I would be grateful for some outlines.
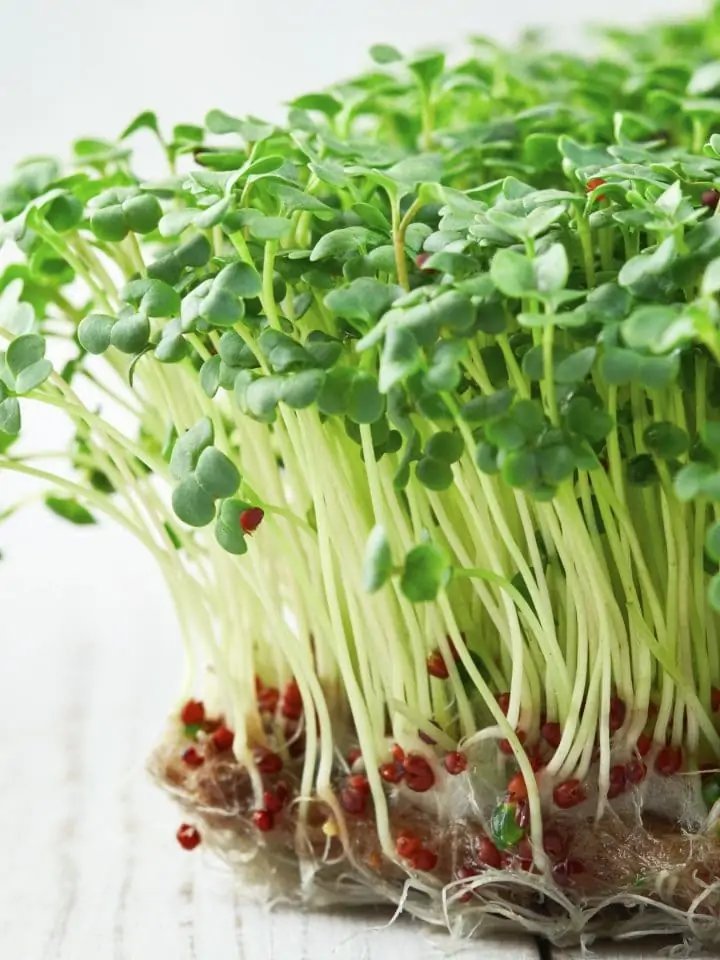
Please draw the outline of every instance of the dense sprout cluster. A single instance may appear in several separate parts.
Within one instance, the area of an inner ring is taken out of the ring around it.
[[[392,47],[376,46],[369,73],[292,102],[285,127],[211,110],[202,126],[183,124],[164,135],[153,113],[141,113],[115,141],[78,140],[68,165],[37,157],[20,164],[0,193],[0,238],[11,255],[0,281],[0,468],[53,485],[47,506],[77,524],[103,513],[133,532],[156,555],[178,607],[191,675],[195,715],[175,727],[185,769],[196,772],[232,749],[254,828],[269,835],[291,804],[300,859],[322,803],[325,831],[353,858],[352,817],[371,823],[377,861],[439,888],[492,871],[522,871],[535,891],[574,886],[576,902],[620,892],[572,879],[589,870],[568,852],[566,810],[580,823],[635,822],[656,796],[675,827],[710,834],[718,795],[720,676],[720,326],[720,8],[703,20],[631,34],[609,30],[595,59],[547,51],[529,36],[509,52],[476,37],[467,58],[451,65],[440,52],[407,59]],[[23,410],[34,402],[61,409],[73,425],[72,479],[20,442]],[[416,803],[440,825],[460,816],[478,824],[477,845],[448,866],[428,833],[405,827]],[[128,143],[153,136],[168,161],[165,180],[143,179]],[[119,406],[133,426],[117,425],[107,411]],[[182,845],[196,847],[200,834],[185,825]],[[280,792],[266,777],[293,770]],[[420,802],[437,790],[437,807]]]

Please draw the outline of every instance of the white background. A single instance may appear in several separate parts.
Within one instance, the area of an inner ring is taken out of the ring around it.
[[[14,159],[33,153],[63,151],[70,140],[83,135],[114,136],[140,109],[155,109],[166,124],[200,121],[209,108],[219,107],[233,113],[277,117],[281,102],[351,73],[367,64],[366,49],[374,42],[391,42],[405,49],[458,42],[466,33],[487,33],[508,41],[522,26],[544,21],[555,41],[578,44],[577,17],[629,22],[702,9],[700,0],[604,0],[596,6],[563,0],[257,0],[0,0],[0,174],[6,173]],[[97,771],[93,796],[110,810],[125,777],[141,781],[143,751],[149,747],[178,686],[179,646],[173,614],[160,579],[148,557],[124,535],[111,527],[75,529],[33,507],[0,527],[0,761],[0,945],[5,925],[10,932],[15,960],[34,960],[62,955],[40,945],[53,942],[54,928],[42,931],[65,908],[60,900],[64,868],[50,839],[28,846],[27,836],[42,837],[43,810],[54,810],[52,754],[56,727],[74,717],[77,699],[97,701],[99,690],[66,686],[87,669],[113,692],[107,703],[95,703],[95,715],[102,718],[77,747],[88,769]],[[77,960],[96,955],[83,931],[88,917],[71,924],[64,956]],[[88,811],[85,815],[110,866],[102,881],[115,889],[110,845],[118,839],[103,833],[103,817]],[[141,710],[148,728],[135,736],[132,761],[123,748],[123,714]],[[63,432],[53,420],[32,421],[44,444],[58,446]],[[27,486],[9,482],[0,472],[0,509]],[[111,730],[117,763],[108,761],[104,729]],[[137,951],[129,960],[154,956]],[[167,820],[169,845],[173,821]],[[65,799],[71,812],[75,799]]]

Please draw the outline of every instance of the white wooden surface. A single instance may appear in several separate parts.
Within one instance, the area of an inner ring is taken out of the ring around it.
[[[303,914],[249,904],[224,867],[207,855],[181,851],[173,836],[180,818],[172,803],[147,779],[144,764],[178,688],[179,648],[173,616],[161,582],[149,559],[116,530],[74,530],[40,511],[32,511],[0,528],[0,547],[6,558],[0,565],[0,957],[10,960],[385,960],[405,953],[417,960],[459,955],[495,960],[539,960],[541,952],[529,937],[459,944],[421,924],[401,920],[387,927],[390,913],[355,915]],[[655,945],[594,950],[595,956],[633,960],[657,955]],[[581,953],[555,953],[552,960],[580,960]]]

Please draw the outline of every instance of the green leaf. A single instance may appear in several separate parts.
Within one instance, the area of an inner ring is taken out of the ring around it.
[[[375,62],[382,65],[397,62],[403,59],[402,54],[393,46],[385,44],[376,44],[370,47],[370,56]]]
[[[643,436],[644,441],[650,452],[661,459],[672,460],[684,455],[690,449],[690,439],[686,432],[676,425],[667,421],[653,423],[645,429]]]
[[[429,90],[437,79],[442,75],[445,65],[445,55],[442,53],[430,53],[414,59],[408,62],[408,66],[410,70],[416,77],[423,88]]]
[[[365,590],[369,593],[375,593],[386,583],[392,573],[392,560],[390,547],[385,530],[382,525],[377,525],[372,530],[366,545],[363,567],[363,581]]]
[[[524,449],[511,451],[503,456],[501,469],[502,477],[509,486],[519,488],[525,487],[535,482],[538,475],[538,464],[535,452]]]
[[[535,287],[535,277],[531,260],[523,254],[509,249],[499,249],[491,262],[490,275],[497,289],[508,297],[521,298],[534,291]]]
[[[379,375],[379,389],[381,393],[386,393],[396,384],[412,376],[422,365],[424,360],[423,355],[413,335],[409,330],[396,326],[391,326],[387,333],[380,362]]]
[[[97,522],[93,515],[83,506],[74,499],[70,498],[61,498],[52,496],[48,496],[45,500],[46,506],[54,513],[58,516],[76,525],[92,525]]]
[[[145,348],[148,342],[150,334],[150,324],[146,315],[136,313],[121,317],[113,324],[110,330],[110,341],[112,345],[122,352],[130,355],[137,354]]]
[[[215,528],[215,535],[218,543],[226,552],[238,556],[245,554],[248,548],[241,521],[241,514],[248,508],[248,504],[240,500],[230,499],[222,502],[218,515]]]
[[[320,112],[331,118],[342,110],[342,105],[333,95],[326,93],[309,93],[301,96],[290,102],[290,106],[300,110]]]
[[[241,479],[240,474],[233,462],[223,453],[213,446],[207,446],[202,451],[197,461],[194,476],[198,483],[213,499],[231,497],[236,493]]]
[[[451,466],[447,461],[428,456],[424,456],[416,465],[416,476],[419,482],[428,489],[438,492],[446,490],[453,484],[453,474]]]
[[[643,349],[647,348],[661,353],[665,345],[667,332],[676,322],[679,316],[681,307],[674,305],[653,304],[639,307],[623,322],[621,327],[623,338],[628,345],[634,349]]]
[[[559,243],[555,243],[533,261],[534,287],[540,294],[551,294],[563,289],[566,285],[569,273],[569,264],[565,247]]]
[[[215,507],[213,499],[200,485],[194,476],[190,475],[183,478],[173,492],[172,499],[173,509],[178,518],[190,526],[195,527],[203,527],[210,523],[215,516]]]
[[[355,253],[365,249],[371,237],[371,233],[366,227],[356,226],[350,226],[331,231],[321,237],[310,254],[310,262],[316,262],[330,257],[341,258],[351,253]]]
[[[438,547],[430,543],[425,543],[412,548],[406,556],[400,583],[402,591],[408,600],[414,603],[432,602],[436,599],[440,590],[447,586],[451,577],[451,569],[448,559],[443,551]]]
[[[283,386],[283,378],[276,376],[264,376],[253,381],[248,385],[245,396],[245,404],[250,415],[263,422],[272,422],[275,418],[277,405],[281,397]]]
[[[150,111],[144,111],[137,115],[123,130],[118,139],[121,141],[132,135],[135,132],[141,129],[148,129],[160,136],[158,121],[156,114]]]
[[[634,351],[620,348],[611,348],[606,350],[600,361],[600,374],[607,383],[613,385],[624,385],[630,383],[639,376],[641,365],[641,358]]]
[[[413,188],[422,183],[436,183],[440,181],[443,171],[443,160],[441,154],[425,153],[403,159],[385,171],[385,174],[395,181]]]
[[[16,397],[8,397],[0,402],[0,433],[6,434],[12,436],[16,436],[20,433],[21,427],[21,416],[19,403]]]
[[[169,465],[171,474],[177,479],[181,480],[194,471],[202,452],[213,444],[214,436],[214,428],[211,420],[207,417],[202,419],[178,438],[173,447]]]
[[[400,288],[386,284],[374,278],[361,277],[354,280],[347,286],[334,290],[327,294],[324,301],[326,307],[336,315],[351,320],[357,319],[373,322],[387,310],[400,293]]]
[[[220,368],[222,361],[219,356],[212,356],[204,362],[200,372],[200,383],[204,393],[210,398],[214,398],[217,393],[220,386]]]
[[[708,555],[715,561],[720,562],[720,522],[716,521],[708,529],[705,540],[705,548]]]
[[[27,334],[16,338],[9,345],[6,355],[6,361],[9,369],[16,378],[24,369],[31,367],[44,358],[46,349],[45,340],[42,336],[35,334]]]
[[[15,392],[21,395],[28,393],[39,386],[46,381],[52,372],[52,365],[48,359],[41,359],[22,370],[15,378]]]
[[[718,91],[720,88],[720,61],[712,61],[697,68],[690,79],[687,89],[688,96],[701,96]]]
[[[213,284],[214,287],[232,294],[237,297],[248,299],[260,296],[262,292],[262,279],[254,267],[242,261],[238,261],[225,266],[216,277]]]
[[[317,401],[323,386],[326,375],[324,371],[316,369],[300,371],[285,378],[280,394],[280,398],[285,404],[293,409],[305,409]]]
[[[143,235],[147,234],[156,229],[163,214],[161,206],[157,198],[150,194],[144,194],[125,201],[122,206],[126,224],[130,231]]]
[[[691,500],[700,495],[709,479],[713,476],[714,470],[709,464],[693,462],[681,468],[674,478],[674,486],[677,497],[684,502]]]
[[[116,318],[100,314],[90,314],[80,322],[78,329],[78,339],[82,347],[90,354],[99,355],[105,352],[111,344],[111,332]]]
[[[448,431],[439,431],[431,436],[427,442],[425,448],[425,452],[426,456],[448,463],[454,463],[460,460],[464,451],[464,442],[462,437],[459,433],[455,433]]]
[[[571,384],[584,380],[590,372],[594,363],[597,352],[595,347],[586,347],[568,356],[555,365],[553,372],[555,382],[563,384]]]
[[[84,212],[83,204],[71,193],[63,193],[54,198],[43,210],[44,220],[58,233],[65,233],[77,227],[82,220]]]
[[[347,417],[356,424],[370,424],[376,422],[383,415],[385,408],[385,397],[380,393],[376,377],[369,373],[359,371],[352,380],[348,394]]]
[[[509,410],[514,398],[514,391],[510,389],[500,389],[489,395],[473,397],[460,411],[462,418],[471,423],[480,423],[503,416]]]
[[[677,254],[675,239],[671,236],[664,240],[656,250],[650,253],[643,253],[627,261],[621,269],[618,278],[619,284],[638,296],[651,296],[656,292],[657,278],[664,273],[675,258]]]
[[[188,355],[188,345],[185,339],[181,334],[179,325],[177,321],[171,321],[164,329],[160,340],[155,348],[154,355],[157,361],[161,363],[168,364],[179,363]]]
[[[720,291],[720,258],[716,258],[708,264],[703,277],[701,292],[703,296],[712,296]]]

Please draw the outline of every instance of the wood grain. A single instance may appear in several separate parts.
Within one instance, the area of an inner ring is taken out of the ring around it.
[[[148,558],[117,531],[86,532],[58,525],[46,515],[28,513],[3,533],[8,561],[0,569],[2,607],[0,708],[0,821],[3,825],[2,866],[0,873],[0,956],[15,960],[383,960],[407,952],[416,960],[462,955],[488,959],[538,960],[538,949],[529,937],[461,944],[423,925],[403,918],[388,926],[392,913],[324,914],[265,908],[247,901],[224,866],[202,851],[189,856],[173,840],[179,817],[172,803],[149,781],[144,764],[179,686],[179,646],[173,615],[158,575]],[[73,578],[62,572],[70,551]]]

